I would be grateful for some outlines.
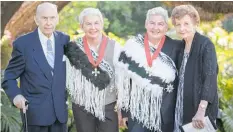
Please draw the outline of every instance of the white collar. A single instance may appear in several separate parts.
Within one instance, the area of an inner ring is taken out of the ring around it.
[[[54,34],[52,34],[49,38],[43,34],[39,27],[38,26],[38,31],[39,37],[42,42],[43,43],[47,43],[48,38],[49,39],[53,42],[55,42],[54,39]]]
[[[150,46],[157,49],[158,45],[155,45],[149,41],[149,46]]]

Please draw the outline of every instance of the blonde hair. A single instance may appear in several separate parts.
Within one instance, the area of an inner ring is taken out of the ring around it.
[[[200,17],[196,9],[191,5],[179,5],[181,6],[176,6],[172,11],[171,18],[172,20],[172,24],[175,25],[176,23],[175,19],[180,19],[186,15],[189,15],[193,21],[195,25],[199,25],[200,21]]]

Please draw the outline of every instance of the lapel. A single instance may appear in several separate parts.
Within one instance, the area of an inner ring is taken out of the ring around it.
[[[194,62],[195,63],[196,63],[195,61],[197,60],[200,54],[199,53],[201,46],[200,44],[204,43],[201,41],[203,41],[200,37],[201,35],[197,32],[196,32],[193,39],[190,51],[188,60],[186,65],[190,66],[189,65],[192,67]]]
[[[188,78],[188,80],[192,80],[194,75],[195,75],[196,71],[195,72],[196,68],[195,67],[197,63],[199,66],[198,61],[199,58],[198,58],[200,54],[200,50],[202,45],[204,42],[204,41],[201,36],[201,34],[200,34],[197,32],[196,32],[193,39],[189,55],[189,56],[185,67],[184,83],[186,79],[185,78]],[[184,43],[186,42],[184,41],[183,41]],[[183,59],[183,56],[182,57]],[[190,76],[191,75],[193,76]]]
[[[182,64],[183,56],[184,54],[185,42],[183,39],[181,43],[182,43],[182,49],[181,47],[182,51],[181,49],[180,52],[178,55],[178,65],[177,69],[179,70]]]
[[[186,67],[191,67],[193,66],[193,62],[195,63],[194,61],[198,58],[199,54],[200,46],[200,41],[199,43],[200,39],[200,35],[201,36],[197,31],[194,35],[194,36],[191,47],[188,60],[187,61]],[[184,53],[185,46],[185,42],[183,38],[182,42],[183,46],[183,50],[181,50],[179,57],[179,63],[178,61],[179,68],[181,67]],[[187,71],[186,68],[185,71]]]
[[[54,76],[56,76],[59,71],[59,69],[60,69],[62,68],[58,68],[62,66],[63,52],[63,46],[60,40],[59,34],[56,32],[54,32],[55,44],[55,55],[54,70]]]
[[[161,50],[161,51],[171,58],[171,56],[174,46],[173,47],[170,43],[170,38],[166,36],[166,38],[163,46]]]
[[[189,58],[190,57],[194,57],[194,55],[198,55],[199,54],[195,54],[198,52],[199,48],[199,41],[198,43],[200,34],[197,32],[194,34],[194,36],[191,47],[190,52]]]
[[[35,60],[39,66],[41,71],[44,73],[46,78],[51,82],[52,82],[52,78],[51,69],[48,63],[44,53],[42,47],[39,37],[38,33],[38,29],[36,29],[33,33],[34,39],[35,37],[34,41],[35,40],[33,44],[33,56]]]

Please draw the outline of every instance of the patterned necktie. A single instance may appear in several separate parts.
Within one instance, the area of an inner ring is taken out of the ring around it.
[[[54,55],[52,46],[52,42],[49,38],[47,41],[47,60],[52,69],[54,68]]]

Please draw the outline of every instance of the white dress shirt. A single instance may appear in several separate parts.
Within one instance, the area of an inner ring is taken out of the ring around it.
[[[47,58],[47,40],[50,39],[52,43],[52,47],[54,55],[55,57],[55,41],[54,34],[51,35],[50,38],[49,38],[43,34],[39,28],[38,27],[38,31],[39,37],[42,47],[44,53],[46,58]]]
[[[149,41],[149,46],[153,47],[153,48],[157,49],[159,44],[155,45]]]

